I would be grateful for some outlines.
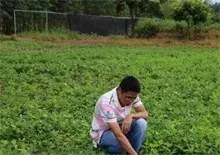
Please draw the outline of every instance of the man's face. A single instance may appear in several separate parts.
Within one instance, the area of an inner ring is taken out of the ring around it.
[[[119,97],[118,95],[121,105],[124,106],[128,106],[134,102],[134,101],[137,97],[138,93],[129,91],[127,92],[122,92],[120,89],[119,91]]]

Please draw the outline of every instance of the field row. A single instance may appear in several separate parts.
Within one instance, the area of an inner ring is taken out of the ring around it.
[[[51,43],[12,41],[1,41],[0,46],[0,138],[0,154],[101,154],[105,153],[97,151],[92,147],[89,135],[89,131],[93,114],[95,101],[99,98],[100,95],[117,86],[122,78],[127,75],[133,75],[139,78],[142,85],[142,91],[140,96],[150,115],[148,122],[149,126],[147,134],[148,139],[144,144],[144,152],[151,155],[160,154],[220,154],[220,121],[219,117],[220,113],[220,53],[220,49],[210,48],[166,47],[146,47],[142,46],[138,47],[112,46],[84,46],[58,45]]]

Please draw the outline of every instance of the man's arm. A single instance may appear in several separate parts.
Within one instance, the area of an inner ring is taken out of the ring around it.
[[[122,125],[121,129],[124,134],[127,134],[129,132],[132,121],[132,119],[138,118],[142,118],[147,120],[149,116],[148,113],[143,105],[142,104],[136,107],[135,108],[136,113],[135,114],[131,114],[127,115],[122,123]]]
[[[144,106],[145,105],[140,104],[142,105],[140,105],[136,107],[135,108],[136,113],[134,114],[129,114],[133,117],[131,118],[142,118],[147,120],[149,117],[148,113]]]
[[[136,151],[133,149],[130,143],[126,137],[122,132],[117,122],[107,122],[108,125],[111,130],[114,134],[116,138],[120,143],[125,150],[126,151],[131,155],[137,155]]]

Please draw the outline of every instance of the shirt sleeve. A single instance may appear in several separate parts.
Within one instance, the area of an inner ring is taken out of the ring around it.
[[[116,114],[114,108],[109,105],[105,103],[100,103],[99,110],[100,108],[100,113],[103,121],[106,122],[117,122],[117,119]]]
[[[144,104],[142,103],[140,97],[138,96],[135,100],[133,104],[133,106],[134,108],[139,106],[140,105]]]

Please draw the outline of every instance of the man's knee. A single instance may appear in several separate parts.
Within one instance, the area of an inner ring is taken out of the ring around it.
[[[120,144],[118,142],[117,144],[113,144],[109,146],[108,145],[107,151],[110,153],[120,153],[122,150],[122,148]]]
[[[119,153],[122,149],[120,144],[119,141],[118,141],[113,133],[114,132],[108,131],[107,135],[103,135],[106,136],[102,138],[104,138],[103,141],[101,140],[100,146],[105,150],[110,153]]]
[[[137,119],[136,122],[137,127],[140,129],[146,130],[147,128],[147,121],[145,119],[141,118],[139,119]]]

